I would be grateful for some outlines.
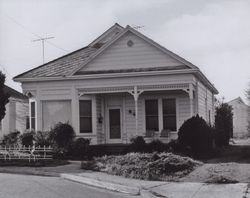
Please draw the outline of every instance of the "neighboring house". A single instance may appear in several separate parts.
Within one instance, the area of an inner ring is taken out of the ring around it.
[[[227,103],[232,106],[233,110],[233,137],[238,138],[244,138],[249,136],[248,128],[249,120],[250,122],[249,115],[249,106],[245,104],[243,100],[239,97],[235,99]]]
[[[12,132],[18,131],[23,132],[28,128],[29,128],[28,124],[29,108],[29,101],[28,97],[17,91],[5,85],[4,87],[4,91],[10,95],[9,101],[10,102],[6,104],[6,114],[4,118],[0,123],[0,137],[9,133]]]
[[[177,131],[184,121],[197,114],[201,116],[209,123],[214,122],[214,94],[219,93],[216,89],[196,66],[158,44],[129,26],[125,28],[115,24],[87,46],[71,53],[28,71],[15,77],[14,80],[22,83],[23,92],[30,96],[31,118],[31,128],[44,131],[48,130],[60,121],[71,123],[78,137],[90,138],[92,144],[129,143],[131,137],[139,135],[146,136],[150,139],[154,136],[161,136],[163,140],[177,137]]]

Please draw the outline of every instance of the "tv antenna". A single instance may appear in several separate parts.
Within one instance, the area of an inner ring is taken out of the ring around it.
[[[146,26],[140,25],[142,26],[138,25],[133,26],[134,29],[141,29],[145,27]]]
[[[43,64],[45,63],[45,51],[44,42],[47,40],[55,38],[53,37],[41,37],[41,38],[34,40],[33,41],[33,42],[42,41],[42,50]]]

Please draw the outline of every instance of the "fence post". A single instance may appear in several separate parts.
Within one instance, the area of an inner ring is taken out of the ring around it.
[[[46,153],[45,148],[46,148],[44,144],[44,160],[46,156]]]

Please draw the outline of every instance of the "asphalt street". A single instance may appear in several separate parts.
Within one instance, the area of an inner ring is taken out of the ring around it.
[[[28,175],[6,174],[0,173],[0,198],[114,198],[123,198],[134,197],[119,193],[107,191],[105,190],[83,185],[78,183],[62,179],[63,178],[55,177],[33,176]]]

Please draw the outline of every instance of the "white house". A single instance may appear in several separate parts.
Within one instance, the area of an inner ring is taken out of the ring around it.
[[[249,112],[249,107],[246,103],[245,105],[244,101],[239,97],[235,99],[227,103],[232,106],[233,110],[233,137],[236,138],[244,138],[249,136],[248,127],[249,121],[250,123]]]
[[[23,93],[30,95],[30,110],[31,128],[38,130],[49,130],[55,123],[68,121],[73,127],[78,137],[91,138],[91,144],[129,143],[132,136],[141,135],[149,137],[158,136],[163,139],[175,138],[178,130],[185,120],[194,115],[198,114],[210,123],[214,121],[214,94],[219,93],[216,89],[196,66],[170,51],[129,26],[125,27],[115,24],[87,46],[71,53],[26,72],[15,77],[14,80],[22,83]]]
[[[0,137],[9,133],[12,132],[18,131],[23,132],[29,127],[28,119],[29,113],[28,109],[29,107],[29,101],[28,97],[17,91],[5,85],[4,90],[4,91],[10,95],[9,101],[10,102],[6,104],[6,113],[4,118],[0,123]]]

